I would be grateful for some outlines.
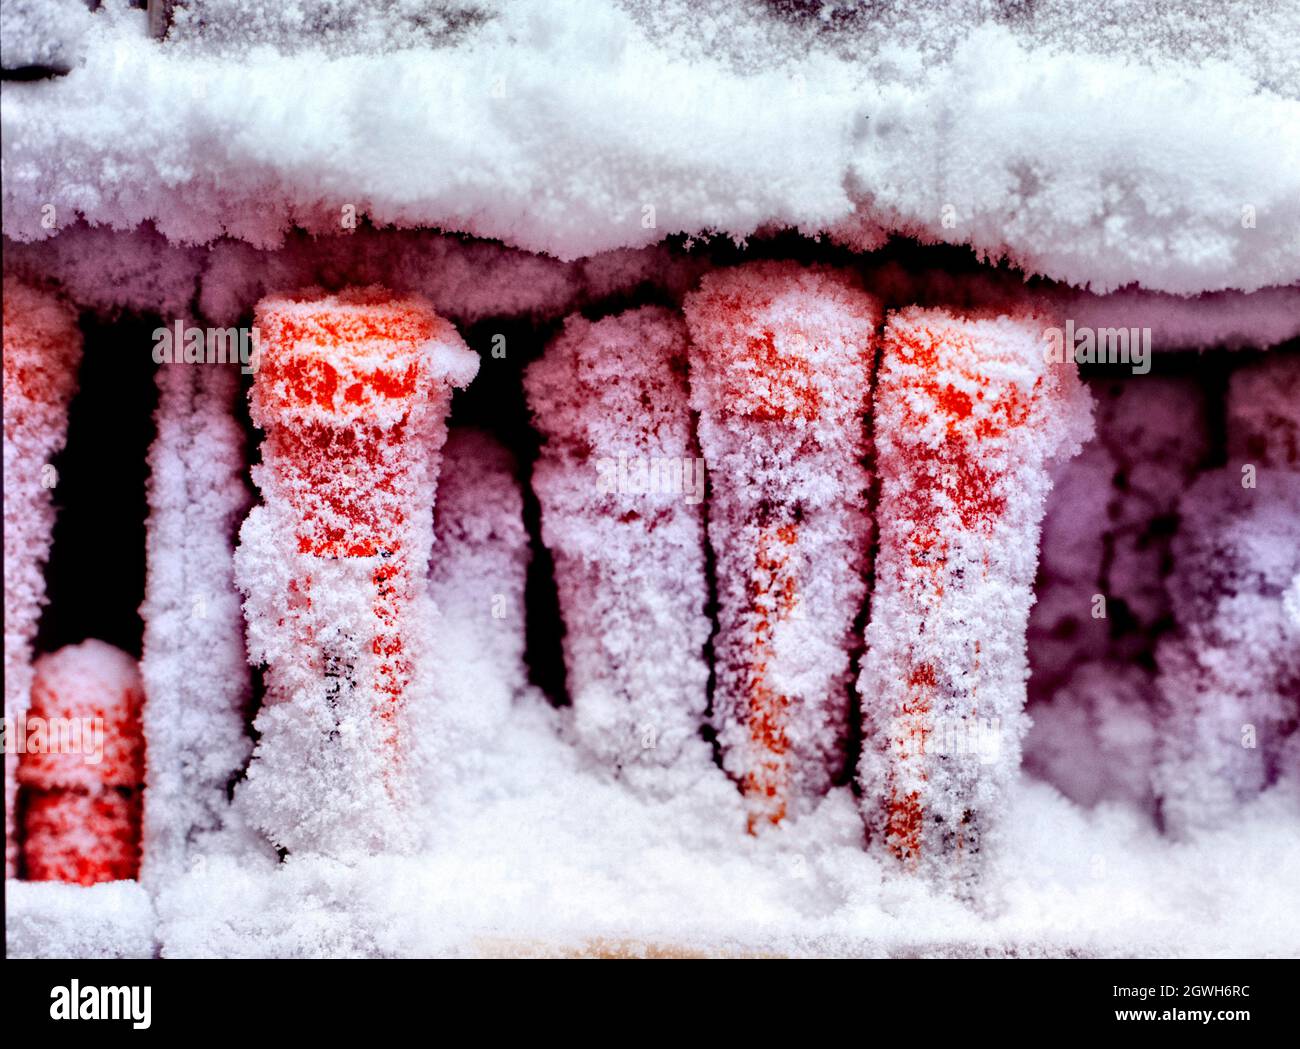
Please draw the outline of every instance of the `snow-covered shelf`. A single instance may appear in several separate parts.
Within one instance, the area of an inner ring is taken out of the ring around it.
[[[1295,213],[1300,212],[1300,90],[1294,5],[1238,0],[1236,23],[1136,0],[1108,0],[1106,16],[1064,0],[1022,5],[891,2],[831,19],[781,17],[781,5],[597,0],[559,4],[543,0],[271,7],[243,0],[196,0],[180,5],[165,40],[150,38],[145,12],[108,2],[91,15],[75,0],[64,0],[45,18],[7,4],[6,66],[59,59],[66,76],[3,86],[4,234],[16,240],[47,239],[78,219],[126,230],[148,221],[178,243],[207,243],[223,235],[274,248],[292,226],[330,233],[365,216],[378,226],[455,230],[568,259],[655,243],[675,233],[746,238],[771,228],[794,228],[868,249],[894,233],[971,248],[1051,278],[1103,292],[1130,284],[1181,294],[1287,285],[1300,277]]]

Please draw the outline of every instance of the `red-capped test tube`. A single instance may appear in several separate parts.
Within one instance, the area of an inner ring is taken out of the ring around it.
[[[1072,363],[1050,363],[1045,322],[1034,316],[965,316],[941,310],[911,308],[891,314],[885,330],[874,408],[874,433],[881,490],[876,512],[880,541],[859,692],[864,712],[864,742],[859,771],[869,835],[907,865],[962,880],[971,875],[1001,790],[1019,767],[1027,670],[1025,636],[1051,459],[1075,453],[1091,434],[1091,400]]]
[[[143,691],[137,662],[123,651],[94,639],[38,658],[18,777],[25,790],[25,863],[28,880],[88,884],[136,878],[140,863],[141,804],[145,751],[140,722]]]
[[[245,524],[236,564],[254,654],[268,665],[268,712],[249,783],[259,824],[281,846],[331,848],[329,826],[347,828],[353,809],[366,810],[369,783],[378,775],[393,803],[405,794],[399,769],[411,748],[403,730],[422,646],[432,630],[425,582],[432,548],[432,508],[452,389],[469,384],[479,359],[425,301],[370,288],[345,293],[264,299],[256,309],[259,355],[251,396],[252,421],[265,431],[261,465],[252,474],[264,501]],[[377,847],[393,838],[372,824]]]
[[[57,297],[8,276],[3,280],[3,405],[5,637],[5,716],[11,732],[19,733],[28,707],[32,682],[32,646],[46,589],[42,566],[49,553],[54,519],[52,492],[58,479],[50,459],[64,444],[69,403],[75,388],[83,343],[74,308]],[[18,854],[14,820],[18,747],[5,746],[6,877],[15,877]]]
[[[725,767],[746,794],[749,831],[781,822],[793,809],[812,806],[845,771],[850,709],[848,688],[856,618],[861,610],[870,540],[866,422],[879,306],[845,274],[789,263],[757,263],[709,274],[683,306],[692,339],[690,358],[691,406],[699,412],[699,440],[712,480],[707,532],[716,556],[718,615],[714,712]]]

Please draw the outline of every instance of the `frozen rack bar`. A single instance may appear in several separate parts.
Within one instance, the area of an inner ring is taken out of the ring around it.
[[[500,738],[514,700],[526,688],[525,645],[525,587],[530,548],[523,517],[523,498],[512,454],[486,431],[453,426],[445,446],[434,517],[435,543],[428,584],[437,608],[432,651],[436,680],[438,770],[449,776],[473,775],[489,743]]]
[[[1044,322],[1032,316],[964,316],[940,310],[908,309],[891,314],[886,326],[874,408],[874,431],[881,490],[877,512],[879,547],[859,692],[863,704],[864,740],[859,772],[869,837],[910,867],[923,867],[938,880],[966,881],[973,872],[1004,787],[1018,769],[1027,673],[1025,641],[1050,459],[1075,452],[1091,433],[1091,397],[1078,379],[1074,363],[1049,364]]]
[[[1300,593],[1300,358],[1269,354],[1264,360],[1237,368],[1230,382],[1227,413],[1229,465],[1203,475],[1183,496],[1169,588],[1178,629],[1158,647],[1161,727],[1156,783],[1164,825],[1174,836],[1224,826],[1284,768],[1300,774],[1295,726],[1300,710],[1300,622],[1286,595]]]
[[[51,494],[57,478],[49,459],[62,447],[66,436],[68,406],[76,383],[82,340],[73,309],[52,295],[5,276],[3,283],[3,398],[5,638],[4,644],[5,716],[10,733],[21,734],[29,701],[32,679],[32,646],[45,593],[43,566],[49,552],[54,516]],[[15,875],[17,851],[14,823],[16,789],[17,749],[9,744],[5,749],[6,877]]]
[[[136,878],[139,869],[141,806],[145,751],[140,722],[142,691],[137,662],[126,653],[95,639],[41,657],[36,662],[25,752],[17,775],[26,792],[24,859],[28,880],[90,884]]]
[[[1201,470],[1209,447],[1205,391],[1196,377],[1149,375],[1099,378],[1087,383],[1096,401],[1097,438],[1087,443],[1080,455],[1058,466],[1042,527],[1036,597],[1028,625],[1030,729],[1024,741],[1024,768],[1032,775],[1049,781],[1075,802],[1090,806],[1102,800],[1124,800],[1155,815],[1152,775],[1156,748],[1155,673],[1147,658],[1172,617],[1166,584],[1172,535],[1169,523],[1177,519],[1178,501]]]
[[[878,309],[876,301],[839,273],[787,263],[757,263],[709,274],[684,303],[692,340],[690,360],[691,404],[699,413],[699,440],[712,477],[708,533],[716,557],[718,613],[714,715],[726,770],[739,782],[748,800],[749,830],[781,821],[792,807],[816,801],[845,770],[849,722],[848,688],[855,619],[862,608],[870,531],[865,413],[869,399]]]
[[[702,514],[705,469],[695,447],[685,374],[687,335],[681,319],[663,308],[647,307],[592,323],[573,315],[541,360],[530,366],[525,381],[533,417],[545,440],[532,478],[542,508],[542,538],[554,555],[557,586],[566,629],[564,647],[577,736],[604,767],[645,788],[670,790],[677,779],[663,771],[674,765],[689,774],[716,770],[700,733],[706,714],[708,672],[703,653],[709,634]]]
[[[422,742],[418,728],[429,707],[428,646],[432,616],[426,581],[432,545],[432,512],[452,390],[471,382],[479,360],[426,302],[371,288],[342,294],[263,299],[256,311],[260,358],[251,393],[252,421],[264,431],[261,463],[252,474],[263,500],[242,527],[235,579],[244,593],[251,659],[267,664],[267,698],[255,725],[262,735],[241,794],[253,822],[281,847],[335,853],[407,848],[413,844],[410,812]]]
[[[233,829],[228,794],[230,782],[247,763],[251,742],[244,728],[251,690],[242,632],[227,627],[240,621],[239,597],[233,579],[234,536],[250,500],[244,477],[244,436],[234,412],[239,390],[239,371],[231,366],[172,363],[158,368],[159,405],[155,417],[157,434],[149,453],[146,599],[141,610],[145,631],[141,668],[146,694],[143,720],[149,747],[142,880],[153,889],[186,872],[191,858],[203,853],[213,835]]]

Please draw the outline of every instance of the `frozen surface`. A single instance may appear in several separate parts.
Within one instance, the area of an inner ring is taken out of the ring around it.
[[[715,4],[707,17],[656,16],[643,5],[590,1],[562,5],[526,0],[496,9],[449,3],[418,32],[403,33],[410,6],[397,4],[381,25],[333,5],[339,30],[303,47],[310,12],[242,20],[247,46],[211,47],[209,39],[150,41],[142,14],[110,2],[94,18],[76,67],[64,78],[3,85],[4,232],[20,241],[48,237],[78,217],[124,230],[150,219],[173,241],[204,244],[224,234],[274,247],[292,225],[328,233],[365,218],[379,225],[441,227],[571,259],[614,248],[649,245],[674,232],[748,237],[772,227],[830,233],[861,248],[879,244],[887,231],[961,245],[1065,282],[1106,291],[1140,280],[1146,288],[1183,293],[1289,284],[1300,275],[1294,215],[1300,206],[1300,145],[1292,4],[1237,4],[1251,30],[1235,34],[1192,12],[1146,16],[1118,6],[1104,34],[1056,6],[1040,19],[1002,16],[999,8],[889,5],[889,17],[828,20],[829,32],[789,35],[750,3],[731,15]],[[386,53],[344,53],[383,46],[400,34],[414,46]]]
[[[5,886],[5,925],[7,957],[14,958],[148,958],[156,956],[156,920],[152,898],[137,881],[116,881],[88,887],[58,883],[7,880]]]
[[[158,900],[164,956],[508,954],[698,952],[883,955],[1018,954],[1295,956],[1300,950],[1300,886],[1289,874],[1300,861],[1300,837],[1293,832],[1300,805],[1293,780],[1244,805],[1234,825],[1175,845],[1154,834],[1145,816],[1121,804],[1102,804],[1090,813],[1068,802],[1048,786],[1021,778],[1007,790],[1003,848],[992,860],[997,894],[983,901],[984,914],[895,874],[862,847],[861,818],[849,790],[836,788],[812,812],[755,838],[744,834],[743,798],[725,779],[653,805],[582,767],[579,753],[560,737],[560,716],[538,703],[523,703],[487,753],[480,777],[464,781],[432,814],[431,850],[414,857],[291,860],[270,870],[220,860],[172,885]]]

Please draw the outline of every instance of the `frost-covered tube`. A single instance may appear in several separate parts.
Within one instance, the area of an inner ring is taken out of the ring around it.
[[[1050,364],[1044,322],[1035,316],[977,316],[913,308],[892,313],[886,325],[872,421],[881,485],[877,514],[879,545],[859,693],[863,705],[864,739],[859,771],[869,838],[886,852],[945,881],[966,882],[973,873],[1005,786],[1018,769],[1027,673],[1025,637],[1051,460],[1077,452],[1092,430],[1091,399],[1072,364]]]
[[[681,778],[717,773],[700,732],[706,717],[708,671],[703,652],[710,632],[703,532],[704,465],[695,445],[685,374],[687,334],[680,317],[664,308],[645,307],[592,323],[573,315],[542,358],[529,367],[525,382],[534,421],[545,439],[531,479],[542,509],[542,537],[554,557],[558,595],[566,629],[564,648],[577,737],[603,767],[646,790],[664,793],[685,787]]]
[[[252,820],[279,846],[334,853],[409,847],[414,841],[409,816],[415,779],[408,766],[418,747],[405,735],[409,712],[419,720],[429,704],[427,645],[431,634],[432,612],[426,582],[432,543],[432,509],[452,390],[470,383],[479,363],[452,326],[420,299],[396,298],[381,288],[338,294],[263,299],[256,311],[260,355],[251,395],[252,420],[264,431],[261,463],[252,474],[263,501],[245,520],[236,557],[236,581],[244,593],[251,659],[267,664],[267,699],[256,725],[261,737],[241,795]]]
[[[438,780],[476,774],[490,743],[503,733],[514,702],[527,688],[525,589],[531,547],[523,518],[523,496],[513,455],[489,433],[475,428],[452,427],[445,447],[434,516],[435,546],[429,577],[430,590],[437,607],[432,652],[437,698],[436,727],[430,734]]]
[[[1161,727],[1155,781],[1164,825],[1175,837],[1224,826],[1280,772],[1300,777],[1300,742],[1294,729],[1300,710],[1300,449],[1300,357],[1270,353],[1263,360],[1238,367],[1230,381],[1227,409],[1228,467],[1203,474],[1182,497],[1169,588],[1177,628],[1158,646]]]
[[[58,298],[7,276],[3,282],[3,401],[5,637],[4,649],[5,715],[10,733],[21,733],[32,686],[32,646],[46,589],[42,566],[49,555],[54,517],[52,490],[57,480],[50,458],[64,445],[69,404],[74,390],[83,345],[74,309]],[[13,745],[5,747],[6,877],[15,876],[17,857],[14,815],[18,753]]]
[[[817,800],[845,770],[850,718],[849,681],[855,619],[861,612],[870,539],[866,421],[879,310],[876,301],[841,273],[790,263],[756,263],[707,275],[684,304],[692,341],[690,360],[691,404],[699,413],[699,438],[711,478],[708,534],[716,558],[718,614],[714,716],[725,767],[745,793],[751,832]]]
[[[101,641],[91,640],[42,656],[36,661],[30,712],[18,777],[25,790],[24,819],[25,826],[24,859],[28,880],[87,884],[136,878],[139,869],[142,786],[144,778],[145,748],[140,722],[142,689],[138,665],[130,655]]]

